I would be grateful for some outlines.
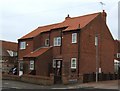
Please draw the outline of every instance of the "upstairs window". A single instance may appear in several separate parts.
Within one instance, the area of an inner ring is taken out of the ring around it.
[[[46,39],[45,42],[45,46],[49,46],[49,39]]]
[[[61,37],[55,37],[54,40],[54,46],[61,46]]]
[[[77,63],[76,58],[71,58],[71,69],[76,69],[77,65]]]
[[[20,42],[20,49],[26,49],[26,42]]]
[[[72,33],[72,43],[77,43],[77,33]]]

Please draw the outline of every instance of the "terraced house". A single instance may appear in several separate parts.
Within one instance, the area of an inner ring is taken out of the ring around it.
[[[55,77],[55,82],[59,81],[64,82],[63,77],[68,81],[78,81],[79,77],[83,74],[96,72],[96,49],[97,51],[97,57],[98,55],[97,62],[98,72],[109,73],[113,73],[114,71],[114,40],[112,36],[106,23],[106,18],[107,14],[103,9],[103,12],[101,12],[75,17],[71,17],[68,15],[63,22],[58,23],[44,26],[41,26],[31,32],[19,39],[18,40],[18,44],[19,48],[18,52],[19,66],[19,75],[30,74],[32,75],[47,76],[49,77],[51,73],[53,73]]]

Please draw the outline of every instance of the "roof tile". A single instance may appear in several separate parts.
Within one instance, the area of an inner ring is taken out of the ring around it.
[[[51,48],[52,47],[43,47],[45,48],[40,48],[30,53],[23,57],[37,57],[41,55],[45,52]]]
[[[51,31],[51,29],[59,28],[66,27],[68,27],[64,30],[62,31],[65,31],[74,30],[78,28],[79,24],[81,29],[82,28],[84,27],[91,21],[101,13],[93,13],[95,14],[90,14],[82,16],[70,18],[66,18],[63,22],[49,25],[39,27],[26,35],[19,39],[22,39],[31,38],[36,36],[42,32]]]

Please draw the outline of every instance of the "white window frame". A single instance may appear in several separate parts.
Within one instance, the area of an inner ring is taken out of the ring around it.
[[[49,39],[45,39],[45,46],[49,46]]]
[[[23,50],[21,49],[26,49],[26,43],[27,42],[24,41],[20,42],[20,49]]]
[[[61,37],[55,37],[54,40],[54,46],[61,46]]]
[[[14,56],[14,52],[11,50],[7,50],[7,51],[12,58]]]
[[[117,53],[117,58],[120,58],[120,53]]]
[[[71,69],[76,69],[77,67],[77,58],[71,58]],[[75,60],[75,64],[74,65],[73,60]],[[75,65],[74,67],[72,66]]]
[[[72,33],[72,43],[77,43],[77,33]]]
[[[53,60],[53,68],[56,68],[56,60]]]
[[[30,60],[30,70],[34,70],[34,60]],[[33,65],[33,66],[32,67],[32,65]]]

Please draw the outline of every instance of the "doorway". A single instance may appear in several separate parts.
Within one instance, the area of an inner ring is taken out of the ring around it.
[[[54,59],[53,62],[54,74],[54,82],[55,84],[59,84],[62,83],[62,60],[60,59]]]

